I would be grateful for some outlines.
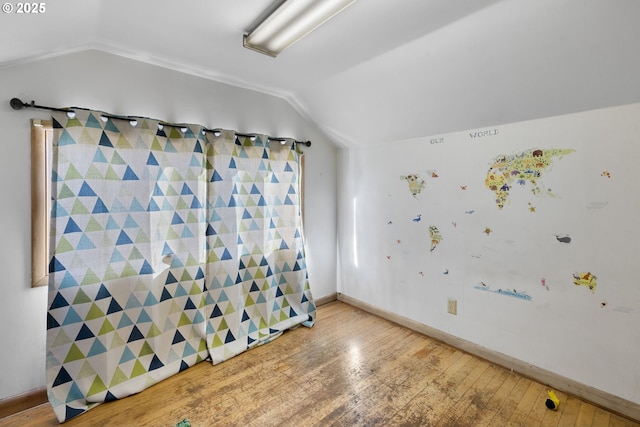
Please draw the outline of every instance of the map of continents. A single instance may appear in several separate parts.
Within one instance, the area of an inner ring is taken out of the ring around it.
[[[550,188],[543,192],[543,174],[558,159],[576,150],[569,149],[530,149],[509,155],[500,155],[494,159],[486,175],[485,184],[488,189],[494,192],[496,206],[501,210],[509,201],[509,195],[514,185],[525,186],[529,184],[534,195],[546,195],[553,196]]]

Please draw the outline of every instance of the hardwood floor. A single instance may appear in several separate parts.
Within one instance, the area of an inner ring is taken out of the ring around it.
[[[319,307],[317,324],[311,329],[302,327],[288,332],[273,342],[251,350],[216,366],[203,362],[134,396],[99,406],[67,422],[64,426],[173,426],[186,417],[194,427],[209,426],[527,426],[640,426],[636,423],[559,392],[560,408],[552,412],[544,406],[547,390],[544,386],[442,343],[340,302],[334,302]],[[0,420],[2,426],[58,426],[50,406],[46,404]]]

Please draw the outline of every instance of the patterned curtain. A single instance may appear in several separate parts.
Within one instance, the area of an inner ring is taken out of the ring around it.
[[[300,204],[298,199],[299,187],[298,154],[292,145],[282,146],[278,141],[272,144],[264,138],[235,137],[234,132],[224,132],[218,137],[210,133],[206,133],[208,170],[211,184],[208,201],[210,215],[206,230],[208,254],[206,276],[211,278],[208,293],[215,304],[209,314],[208,341],[211,345],[210,353],[214,363],[224,360],[243,351],[248,347],[268,341],[290,327],[308,321],[310,311],[315,309],[310,302],[303,243]]]
[[[137,119],[137,123],[104,117],[101,112],[78,110],[72,119],[65,113],[53,113],[54,151],[52,178],[52,256],[50,272],[47,336],[47,377],[49,399],[61,423],[98,404],[134,394],[209,357],[215,364],[276,337],[285,330],[299,324],[312,325],[316,313],[309,287],[305,262],[299,195],[299,159],[294,144],[272,143],[265,137],[245,138],[225,130],[217,136],[195,124],[179,128],[161,125],[152,119]]]

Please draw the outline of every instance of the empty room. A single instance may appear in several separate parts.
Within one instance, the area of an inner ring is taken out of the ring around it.
[[[0,259],[3,276],[0,304],[0,425],[17,426],[634,426],[640,425],[640,281],[633,278],[640,248],[638,165],[640,158],[640,3],[636,0],[184,0],[57,0],[49,2],[4,2],[0,16],[0,124],[3,242]]]

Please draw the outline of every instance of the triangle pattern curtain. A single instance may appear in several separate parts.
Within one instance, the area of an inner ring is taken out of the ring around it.
[[[154,119],[138,119],[134,127],[128,120],[111,119],[96,111],[78,110],[72,119],[62,112],[53,114],[54,144],[52,175],[51,250],[47,336],[47,382],[49,399],[61,423],[99,404],[134,394],[205,359],[217,364],[250,348],[274,339],[287,329],[301,324],[312,326],[315,319],[315,307],[309,287],[305,258],[299,196],[299,157],[294,144],[271,143],[267,138],[236,137],[233,131],[222,131],[218,137],[197,124],[179,128],[161,125]]]

